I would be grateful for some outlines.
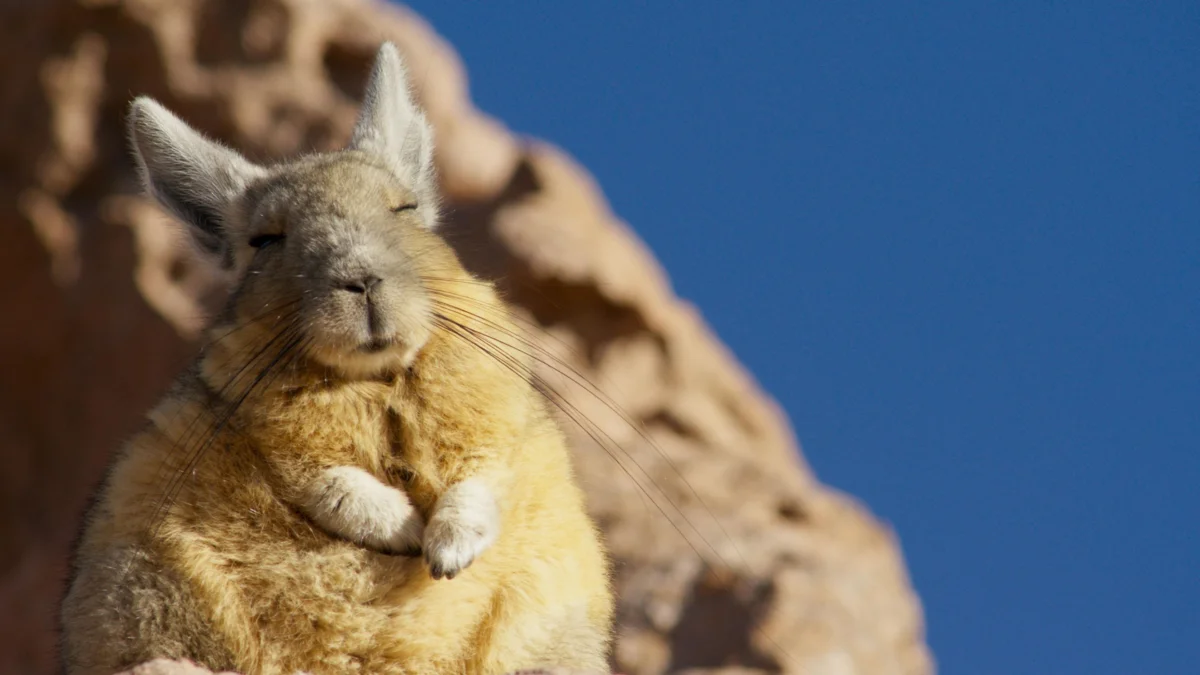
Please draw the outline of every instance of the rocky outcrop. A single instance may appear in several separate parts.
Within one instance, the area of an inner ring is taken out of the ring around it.
[[[68,548],[84,502],[114,448],[190,356],[204,315],[222,295],[225,281],[189,255],[166,217],[138,195],[123,137],[123,115],[133,94],[151,94],[201,128],[260,159],[335,146],[346,139],[375,47],[387,37],[404,50],[437,133],[438,163],[448,200],[446,229],[473,270],[500,283],[544,347],[566,364],[543,367],[541,376],[554,385],[575,443],[577,465],[615,558],[621,600],[614,668],[632,675],[666,672],[817,673],[921,675],[932,671],[919,610],[892,534],[850,500],[817,483],[803,464],[784,416],[707,328],[697,312],[676,298],[651,253],[611,211],[585,171],[550,145],[519,140],[470,104],[464,72],[453,51],[420,19],[404,9],[361,1],[249,0],[62,0],[0,4],[0,219],[6,239],[0,249],[0,379],[0,542],[0,672],[50,673],[54,663],[54,619]],[[576,372],[605,390],[611,401],[574,382]]]

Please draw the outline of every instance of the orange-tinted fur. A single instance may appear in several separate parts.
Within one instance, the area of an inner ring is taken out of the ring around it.
[[[440,237],[408,212],[388,217],[389,245],[403,248],[414,285],[396,296],[407,312],[419,296],[427,299],[427,334],[397,329],[396,343],[412,353],[376,367],[342,368],[335,355],[324,358],[287,311],[280,287],[255,279],[250,256],[294,255],[286,249],[265,253],[233,248],[230,256],[247,277],[229,312],[211,328],[207,349],[149,415],[150,423],[120,451],[88,517],[78,549],[72,583],[63,607],[64,657],[69,673],[108,674],[155,657],[189,658],[210,667],[247,673],[502,673],[522,668],[559,665],[606,671],[613,606],[607,561],[571,469],[566,443],[540,394],[528,383],[528,364],[513,349],[499,357],[485,353],[517,332],[491,286],[472,279]],[[430,537],[430,524],[446,491],[470,478],[487,487],[499,510],[498,537],[453,578],[434,579],[429,563],[414,551],[387,551],[329,533],[305,510],[324,471],[353,466],[407,495]],[[381,213],[413,193],[355,150],[300,162],[273,178],[283,191],[293,188],[337,214]],[[250,223],[255,194],[249,190],[228,208]]]

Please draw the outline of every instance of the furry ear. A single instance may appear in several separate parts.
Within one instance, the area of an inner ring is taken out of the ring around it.
[[[206,252],[220,256],[226,267],[233,265],[230,224],[226,221],[227,205],[243,192],[251,181],[265,174],[265,170],[249,162],[236,152],[206,138],[154,100],[147,97],[138,97],[131,106],[128,127],[140,174],[145,188],[162,206],[187,224],[195,240]]]
[[[387,162],[388,166],[416,193],[419,211],[426,226],[431,228],[436,224],[438,201],[437,181],[433,161],[433,131],[423,112],[416,104],[409,89],[406,68],[396,46],[386,41],[380,48],[369,80],[361,110],[353,132],[349,148],[371,153]]]

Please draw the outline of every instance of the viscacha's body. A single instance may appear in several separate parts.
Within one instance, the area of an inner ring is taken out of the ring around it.
[[[517,331],[491,286],[472,278],[432,227],[434,204],[428,127],[408,95],[398,57],[389,44],[381,52],[351,149],[270,168],[257,167],[198,135],[151,100],[135,103],[131,128],[149,191],[190,224],[200,241],[243,279],[197,362],[150,413],[148,425],[119,452],[87,518],[63,608],[64,660],[69,673],[106,675],[156,657],[188,658],[209,667],[246,673],[499,673],[545,665],[606,670],[613,608],[607,560],[571,471],[566,442],[530,379]]]

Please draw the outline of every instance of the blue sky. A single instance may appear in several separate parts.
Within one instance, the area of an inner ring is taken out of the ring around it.
[[[822,480],[856,495],[897,530],[927,617],[929,639],[944,674],[1195,672],[1200,621],[1200,5],[1180,2],[726,3],[483,3],[443,1],[413,3],[464,56],[478,105],[517,129],[565,147],[594,173],[620,216],[632,224],[669,269],[679,294],[691,300],[789,413],[809,459]]]

